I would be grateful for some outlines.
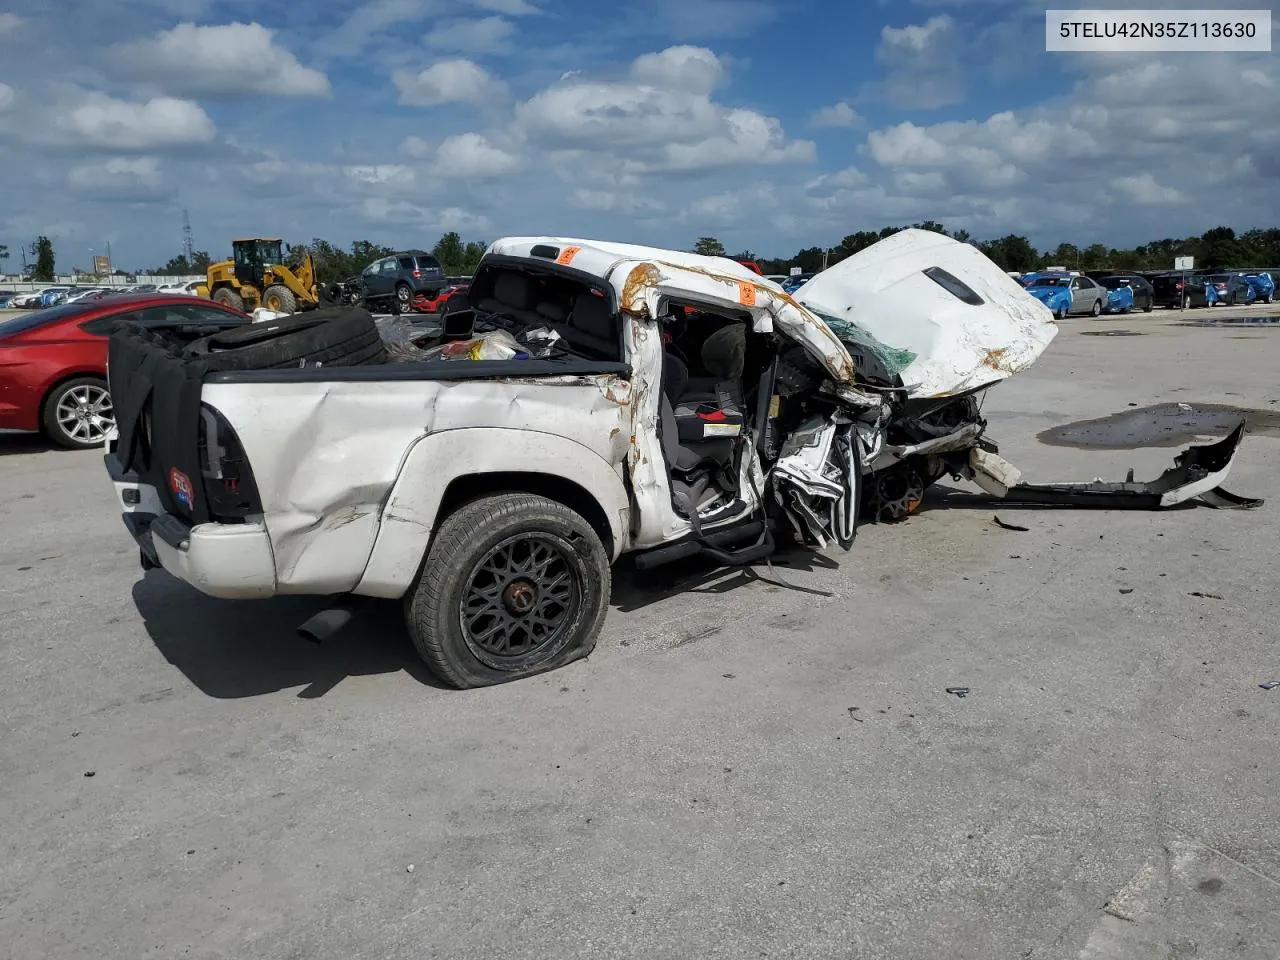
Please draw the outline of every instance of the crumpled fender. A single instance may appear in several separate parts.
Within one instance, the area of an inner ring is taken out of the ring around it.
[[[606,460],[575,441],[552,434],[528,430],[475,427],[428,434],[416,442],[406,454],[395,483],[380,513],[378,534],[364,574],[352,592],[359,595],[389,598],[402,597],[416,577],[432,538],[441,501],[450,484],[459,477],[507,472],[544,474],[574,483],[594,498],[609,521],[614,559],[628,546],[631,506],[622,478]]]

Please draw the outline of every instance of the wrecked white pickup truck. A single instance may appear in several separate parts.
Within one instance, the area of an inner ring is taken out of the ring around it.
[[[105,459],[144,566],[160,566],[208,594],[227,599],[309,594],[403,598],[411,638],[432,671],[459,688],[505,681],[566,664],[590,652],[608,608],[611,561],[629,552],[644,569],[698,554],[724,564],[752,564],[774,551],[776,537],[850,548],[859,516],[898,520],[916,509],[928,485],[945,475],[973,479],[994,495],[1023,500],[1157,508],[1201,496],[1229,506],[1248,503],[1216,489],[1230,467],[1242,430],[1216,445],[1190,448],[1157,482],[1039,486],[1022,484],[986,438],[978,402],[984,390],[1033,363],[1058,332],[1050,312],[975,248],[932,233],[908,229],[819,274],[794,297],[731,260],[618,244],[554,238],[508,238],[489,247],[461,309],[445,316],[443,328],[392,351],[369,314],[348,307],[229,328],[119,328],[111,338],[108,367],[119,428]]]

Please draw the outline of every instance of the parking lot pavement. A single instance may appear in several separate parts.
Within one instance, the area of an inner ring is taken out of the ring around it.
[[[852,552],[791,556],[746,573],[694,567],[615,575],[614,609],[591,659],[532,681],[461,694],[432,686],[415,662],[394,603],[368,609],[337,639],[316,647],[292,632],[321,601],[214,602],[159,573],[141,574],[97,455],[51,451],[32,439],[0,437],[0,811],[0,941],[12,957],[622,957],[1275,958],[1280,940],[1279,692],[1258,685],[1279,676],[1275,574],[1279,500],[1245,513],[1196,508],[1159,514],[1007,509],[956,493],[947,481],[905,525],[862,527]],[[1213,402],[1269,412],[1280,408],[1280,329],[1199,329],[1162,313],[1070,322],[1035,368],[992,391],[984,408],[1003,453],[1035,480],[1154,474],[1171,462],[1175,449],[1086,451],[1041,444],[1035,436],[1051,426],[1162,402]],[[1260,417],[1227,486],[1243,495],[1272,496],[1280,452],[1270,421]],[[994,513],[1030,529],[997,528]],[[1139,336],[1085,336],[1108,328]]]

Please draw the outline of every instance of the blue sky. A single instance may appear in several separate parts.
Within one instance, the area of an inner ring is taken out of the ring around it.
[[[152,266],[180,251],[182,208],[189,209],[197,247],[224,256],[230,237],[249,233],[428,247],[447,229],[479,241],[526,233],[570,234],[685,247],[704,234],[770,257],[836,241],[856,230],[929,218],[984,238],[1022,232],[1043,248],[1063,241],[1122,245],[1229,224],[1239,229],[1280,224],[1280,70],[1273,54],[1046,54],[1043,4],[1016,0],[905,0],[853,3],[751,0],[634,0],[614,6],[571,0],[381,0],[271,4],[241,0],[65,0],[54,9],[34,0],[12,0],[0,18],[0,240],[13,250],[41,232],[54,238],[60,268],[85,264],[110,241],[117,266]]]

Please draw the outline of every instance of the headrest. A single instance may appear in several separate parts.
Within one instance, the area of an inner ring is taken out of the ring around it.
[[[613,317],[608,298],[591,293],[582,293],[575,298],[572,313],[574,327],[601,337],[609,338],[613,336],[615,328]]]
[[[494,284],[494,297],[504,305],[518,309],[528,310],[533,308],[535,293],[533,279],[525,274],[512,271],[500,273]]]

